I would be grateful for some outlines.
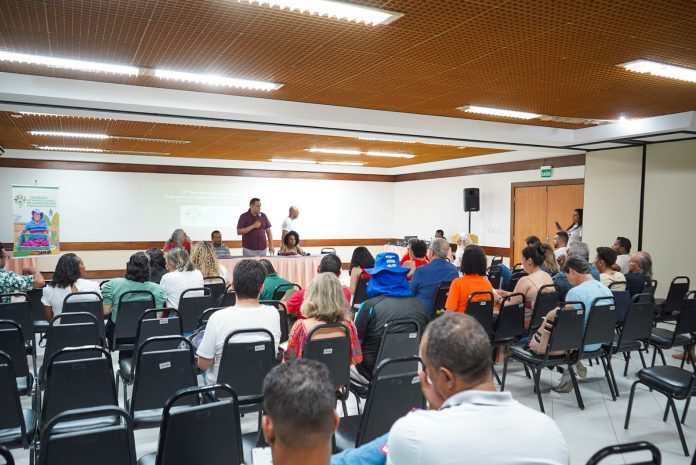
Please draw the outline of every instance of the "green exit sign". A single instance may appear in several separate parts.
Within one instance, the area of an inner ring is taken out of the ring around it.
[[[552,167],[550,166],[542,166],[541,169],[541,178],[551,178],[552,176]]]

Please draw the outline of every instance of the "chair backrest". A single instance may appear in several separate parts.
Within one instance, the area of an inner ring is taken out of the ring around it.
[[[467,301],[466,310],[466,314],[476,319],[481,325],[489,336],[492,337],[493,333],[493,320],[494,296],[491,291],[479,291],[471,293]],[[482,296],[482,300],[478,298]]]
[[[62,314],[67,314],[77,312],[86,312],[91,314],[95,317],[100,337],[105,340],[105,329],[102,298],[100,294],[96,292],[79,292],[68,294],[63,301]],[[71,323],[74,321],[67,315],[60,323]],[[84,300],[76,301],[77,298],[83,299],[85,296],[89,296],[92,300]]]
[[[494,344],[501,344],[515,339],[525,334],[524,324],[525,318],[524,295],[520,293],[514,293],[505,297],[501,303],[500,309],[495,326],[494,338],[493,339]],[[518,301],[515,303],[511,302]]]
[[[611,345],[615,334],[616,318],[616,307],[613,296],[611,297],[600,297],[593,300],[585,329],[585,333],[582,345],[601,344]]]
[[[274,337],[269,330],[262,328],[255,328],[234,331],[225,337],[217,379],[218,384],[225,384],[231,387],[240,399],[260,401],[262,397],[263,387],[263,381],[268,372],[273,368],[276,358]]]
[[[382,360],[399,358],[418,355],[421,336],[423,330],[417,320],[410,318],[399,318],[387,322],[383,327],[382,337],[375,362],[375,370]],[[383,374],[387,374],[391,368],[403,369],[404,367],[394,365],[390,365]],[[418,368],[417,361],[413,361],[413,370],[417,371]]]
[[[67,411],[56,416],[46,425],[41,434],[41,444],[38,465],[135,465],[137,460],[134,441],[132,419],[125,411],[115,406],[101,406]],[[60,423],[92,419],[97,418],[114,418],[113,422],[105,422],[106,426],[100,426],[67,433],[54,433],[53,429]]]
[[[508,291],[513,292],[519,280],[523,277],[528,275],[528,273],[524,271],[513,271],[508,286]]]
[[[6,297],[15,298],[24,297],[23,301],[0,303],[0,319],[3,320],[9,320],[17,322],[20,326],[26,343],[34,345],[34,329],[31,305],[28,295],[24,293],[12,293],[10,294],[0,294],[0,302]]]
[[[658,285],[658,281],[654,279],[650,280],[647,280],[643,290],[642,292],[645,293],[649,293],[653,299]]]
[[[445,306],[448,296],[451,285],[452,280],[447,280],[441,282],[438,286],[433,303],[433,306],[431,310],[430,316],[431,320],[445,313]]]
[[[44,354],[44,360],[47,361],[57,352],[67,347],[96,346],[101,346],[102,340],[99,333],[97,321],[95,317],[90,313],[84,312],[74,312],[69,315],[61,313],[53,318],[47,330],[46,337],[46,346]],[[80,353],[74,354],[79,358],[85,354]],[[71,323],[65,323],[66,319],[70,319]],[[63,359],[69,359],[68,354],[66,354]]]
[[[631,299],[630,292],[626,290],[612,290],[613,295],[616,308],[616,322],[623,322],[626,318],[631,306]]]
[[[144,290],[138,291],[128,291],[122,294],[119,299],[118,310],[115,323],[114,338],[112,342],[112,350],[130,349],[134,343],[137,331],[138,323],[143,312],[156,306],[155,296],[152,292]]]
[[[647,341],[651,333],[653,320],[654,310],[650,295],[646,294],[649,298],[646,300],[639,297],[643,294],[636,294],[630,304],[630,308],[625,318],[624,323],[619,338],[619,346],[635,341]]]
[[[488,279],[494,289],[499,289],[502,281],[502,272],[499,266],[491,266],[488,271],[487,276],[488,274]]]
[[[20,325],[16,321],[10,320],[4,320],[0,319],[0,351],[4,352],[12,360],[14,372],[17,377],[26,377],[28,381],[31,376],[27,359],[27,355],[25,345],[25,339]]]
[[[283,343],[289,340],[289,325],[288,314],[286,305],[282,302],[278,300],[270,300],[268,301],[260,301],[259,303],[263,305],[269,305],[274,307],[278,310],[279,314],[279,320],[281,333],[281,337],[279,343]]]
[[[491,262],[490,266],[491,268],[503,263],[503,259],[502,256],[494,256]]]
[[[274,288],[272,295],[272,300],[276,300],[280,301],[288,290],[293,289],[301,290],[302,289],[299,284],[291,283],[286,283],[278,285]]]
[[[194,348],[187,339],[179,335],[172,336],[159,336],[148,339],[139,347],[135,357],[133,392],[129,407],[129,412],[132,416],[138,411],[163,408],[167,402],[178,390],[197,386],[197,380],[194,368]],[[166,342],[171,343],[174,348],[164,350],[151,348]]]
[[[138,352],[139,349],[148,339],[163,336],[181,336],[183,332],[181,320],[176,309],[167,309],[168,313],[168,317],[164,318],[158,318],[157,314],[163,310],[157,309],[150,309],[143,312],[139,320],[134,347],[134,352]],[[164,350],[179,346],[174,340],[169,340],[169,342],[165,341],[158,344],[148,344],[149,350]]]
[[[661,465],[661,454],[658,448],[651,443],[646,441],[632,443],[622,444],[613,446],[609,446],[599,450],[587,461],[586,465],[597,465],[606,458],[613,455],[622,454],[628,454],[634,452],[649,451],[652,457],[650,461],[632,462],[624,462],[628,465]]]
[[[306,345],[303,352],[303,357],[316,360],[325,364],[329,370],[332,383],[337,386],[344,386],[348,385],[350,377],[349,373],[351,358],[351,342],[349,330],[344,324],[338,323],[334,324],[323,324],[315,326],[308,334]],[[338,331],[344,332],[342,336],[326,337],[321,333]]]
[[[552,310],[558,307],[561,299],[559,290],[557,286],[552,284],[540,286],[535,300],[529,327],[529,334],[533,334],[537,330],[548,313]]]
[[[107,351],[99,346],[82,347],[62,349],[53,355],[48,362],[46,371],[45,390],[41,412],[41,424],[45,425],[55,416],[69,410],[105,406],[118,406],[111,356]],[[76,354],[83,354],[84,358],[75,359]],[[98,352],[100,356],[93,356]]]
[[[685,276],[676,276],[671,283],[664,304],[664,313],[670,313],[676,310],[678,311],[682,305],[686,294],[689,291],[690,281],[689,277]]]
[[[43,295],[43,288],[34,288],[27,291],[26,292],[29,298],[31,304],[32,314],[32,319],[36,322],[41,322],[47,324],[47,322],[44,310],[44,306],[41,300]]]
[[[206,325],[211,315],[219,310],[226,308],[227,307],[212,307],[205,310],[204,311],[199,318],[198,322],[197,327],[202,327],[200,326]]]
[[[356,448],[388,432],[396,420],[402,417],[414,408],[424,408],[425,400],[421,389],[418,371],[418,364],[420,360],[416,355],[402,358],[384,360],[375,367],[375,374],[371,383],[364,412],[360,421],[356,442]]]
[[[187,334],[196,329],[197,322],[204,310],[213,306],[211,290],[204,287],[202,288],[193,288],[183,291],[179,300],[179,313],[183,326],[184,334]],[[186,294],[198,294],[202,292],[204,294],[187,297]]]
[[[104,280],[99,283],[99,284],[100,289],[104,289],[103,288],[106,284],[107,283],[111,280],[108,279],[106,280]]]
[[[674,333],[675,335],[684,334],[696,333],[696,291],[689,291],[684,295],[680,311]]]
[[[216,302],[216,306],[225,308],[230,306],[234,306],[236,303],[236,294],[231,283],[226,288],[224,293],[218,298]]]
[[[576,350],[581,347],[584,335],[584,323],[585,307],[583,302],[561,302],[559,310],[556,315],[547,348],[546,357],[550,352]],[[566,305],[578,306],[581,308],[565,308]]]
[[[336,249],[332,247],[325,247],[321,249],[320,254],[336,254]]]
[[[203,286],[211,290],[212,301],[214,305],[225,292],[226,288],[225,280],[220,276],[214,276],[205,278]]]
[[[368,299],[367,291],[367,287],[369,282],[369,278],[359,276],[356,286],[355,294],[354,294],[352,302],[352,308],[353,312],[357,312],[363,302]]]
[[[0,446],[0,458],[1,456],[4,462],[4,465],[15,465],[14,459],[11,452],[6,448],[2,446]]]
[[[3,405],[0,409],[0,430],[17,428],[21,433],[23,440],[23,446],[28,447],[28,441],[21,403],[16,381],[16,374],[13,368],[13,359],[6,353],[0,350],[0,405]]]
[[[513,273],[516,272],[523,271],[523,264],[521,263],[515,263],[512,268]]]
[[[169,400],[165,408],[159,438],[156,465],[190,465],[194,464],[221,465],[244,463],[238,402],[235,392],[228,386],[218,384],[211,386],[192,388],[180,391]],[[198,397],[207,393],[216,393],[219,400],[201,405],[181,406],[181,399],[187,397]]]

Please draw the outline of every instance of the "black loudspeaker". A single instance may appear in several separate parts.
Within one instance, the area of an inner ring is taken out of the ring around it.
[[[479,211],[480,207],[479,202],[479,188],[467,188],[463,190],[464,207],[464,211],[468,212],[471,211]]]

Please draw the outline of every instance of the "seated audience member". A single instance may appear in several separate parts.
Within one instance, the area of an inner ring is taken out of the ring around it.
[[[427,256],[428,245],[422,240],[415,240],[411,245],[409,252],[409,259],[401,265],[411,269],[407,275],[407,279],[410,281],[413,274],[416,268],[428,264],[429,262]]]
[[[189,254],[191,249],[191,240],[187,233],[182,229],[176,229],[172,234],[170,238],[166,241],[163,248],[163,252],[166,253],[171,249],[177,247],[185,249]]]
[[[156,308],[162,308],[166,300],[166,295],[162,289],[158,284],[149,281],[150,273],[150,269],[149,256],[144,252],[137,252],[131,256],[127,264],[124,278],[118,278],[109,280],[102,289],[104,316],[111,315],[106,326],[106,333],[107,337],[111,342],[117,318],[118,306],[120,298],[123,294],[129,291],[149,291],[154,295]],[[128,295],[125,300],[142,300],[144,296],[132,295]]]
[[[10,259],[4,248],[2,243],[0,243],[0,294],[23,292],[27,291],[33,288],[42,288],[45,283],[44,279],[41,273],[30,268],[26,268],[19,274],[5,269],[5,266],[9,259]]]
[[[589,262],[589,248],[585,242],[577,241],[568,246],[565,257],[559,260],[559,265],[563,265],[568,256],[577,256]],[[567,278],[566,273],[559,271],[553,278],[553,283],[557,285],[561,295],[561,299],[564,299],[567,292],[572,287]],[[593,278],[598,281],[600,279],[598,271],[594,264],[590,264],[590,272]]]
[[[629,272],[625,274],[627,289],[632,297],[637,294],[642,293],[646,285],[649,285],[652,279],[652,260],[650,255],[646,252],[641,251],[633,254],[629,262]]]
[[[339,423],[339,419],[335,409],[335,392],[326,366],[314,360],[296,360],[274,367],[265,378],[263,388],[263,415],[261,428],[271,449],[272,461],[274,465],[290,465],[294,464],[313,465],[330,465],[332,449],[332,437]]]
[[[245,259],[238,262],[233,271],[233,287],[236,294],[236,302],[234,306],[219,310],[210,316],[202,339],[197,351],[199,368],[205,371],[204,376],[206,384],[212,384],[216,382],[225,339],[228,335],[237,330],[262,328],[268,330],[273,335],[276,354],[281,335],[280,318],[277,308],[271,306],[261,305],[258,300],[266,275],[265,268],[259,261],[251,259]],[[234,339],[243,342],[258,340],[264,336],[254,334],[241,334]]]
[[[97,282],[87,280],[82,278],[85,272],[85,267],[83,262],[75,253],[68,253],[61,256],[57,263],[51,283],[44,287],[41,300],[44,306],[47,321],[51,321],[55,315],[61,314],[64,300],[67,295],[78,292],[95,292],[101,295],[101,291]],[[97,296],[76,296],[70,299],[74,302],[96,300]]]
[[[164,257],[164,253],[159,249],[154,247],[148,248],[145,252],[150,258],[150,276],[149,281],[159,284],[163,275],[167,273],[166,266],[166,262]]]
[[[266,259],[258,260],[265,268],[267,275],[263,284],[263,289],[259,298],[259,300],[265,301],[266,300],[272,300],[275,289],[279,286],[285,284],[291,284],[289,281],[277,275],[277,273],[270,261]],[[290,287],[286,288],[290,290]]]
[[[367,294],[370,299],[380,295],[401,296],[401,297],[413,295],[405,278],[409,269],[400,265],[398,255],[392,252],[382,252],[377,255],[374,267],[365,270],[372,276],[367,287]],[[372,279],[375,274],[384,274],[378,279]]]
[[[563,269],[572,287],[567,294],[565,300],[568,301],[583,302],[585,309],[585,326],[590,316],[592,303],[596,298],[603,297],[613,297],[612,292],[602,283],[594,279],[590,272],[590,265],[588,261],[575,255],[572,255],[566,258]],[[573,388],[570,373],[565,371],[558,385],[554,387],[554,391],[564,393],[570,392]],[[587,371],[582,362],[577,362],[575,366],[577,371],[582,379],[586,376]],[[601,347],[601,344],[593,344],[583,347],[586,352],[597,350]],[[611,303],[613,301],[607,300],[605,304]]]
[[[525,247],[522,251],[522,262],[524,271],[529,274],[519,279],[512,293],[522,293],[525,297],[525,301],[526,317],[530,316],[540,288],[545,285],[553,284],[553,280],[550,275],[541,269],[541,267],[545,260],[544,247],[540,244]],[[505,297],[511,293],[503,290],[498,291],[500,296]]]
[[[554,242],[553,244],[556,261],[558,261],[560,257],[565,256],[567,249],[568,242],[569,238],[568,233],[564,231],[557,231],[554,237]]]
[[[468,300],[472,293],[480,291],[489,291],[494,293],[494,299],[496,294],[491,284],[485,276],[486,272],[487,262],[486,255],[481,247],[474,245],[469,245],[465,250],[462,259],[462,264],[460,269],[462,276],[452,281],[448,297],[445,306],[447,310],[463,313],[465,312]],[[485,296],[481,295],[474,298],[477,301],[485,299]]]
[[[196,269],[200,271],[204,278],[204,282],[209,282],[207,278],[222,277],[226,284],[229,280],[229,278],[227,269],[218,263],[216,254],[211,244],[203,241],[198,241],[193,247],[190,256],[191,262]]]
[[[355,249],[352,255],[349,267],[350,283],[349,287],[351,295],[355,293],[359,277],[362,277],[367,279],[371,276],[365,270],[374,266],[374,258],[368,249],[364,246],[360,246]]]
[[[327,254],[322,259],[317,270],[319,274],[326,273],[332,273],[338,278],[341,273],[341,260],[336,254]],[[303,319],[304,317],[300,311],[304,298],[305,288],[294,293],[285,303],[287,310],[289,314],[296,314],[298,319]],[[350,305],[352,295],[349,289],[343,286],[343,293],[348,305]]]
[[[631,257],[630,252],[632,244],[630,240],[624,237],[617,237],[613,244],[612,248],[617,254],[617,258],[616,263],[614,266],[615,270],[625,274],[629,272],[629,262]]]
[[[613,290],[621,291],[626,290],[626,277],[619,271],[615,271],[612,267],[616,264],[617,254],[612,248],[606,247],[597,247],[597,255],[594,263],[600,274],[600,282],[606,286]],[[615,283],[619,284],[611,286]]]
[[[488,336],[476,320],[464,314],[449,313],[429,323],[419,347],[424,370],[419,373],[421,388],[428,402],[429,410],[415,410],[395,422],[389,434],[387,465],[443,465],[466,464],[506,465],[538,464],[553,465],[568,465],[570,461],[565,439],[557,426],[551,418],[514,400],[510,392],[498,392],[493,382],[491,348]]]
[[[545,260],[541,267],[541,269],[553,277],[557,273],[559,272],[559,268],[553,249],[547,244],[540,244],[544,251]]]
[[[434,238],[444,238],[444,231],[441,229],[437,229],[435,233]]]
[[[298,233],[294,231],[290,231],[283,237],[282,241],[283,245],[277,255],[288,256],[301,255],[299,256],[307,255],[301,247],[299,246],[300,240]]]
[[[393,320],[401,318],[412,318],[424,329],[428,322],[428,318],[424,307],[420,300],[413,296],[403,271],[395,271],[402,268],[389,268],[389,255],[394,263],[398,263],[398,255],[391,253],[382,253],[377,256],[375,267],[370,270],[372,277],[369,284],[374,289],[380,289],[379,294],[362,303],[354,319],[363,354],[363,362],[351,368],[351,376],[360,382],[367,384],[372,377],[372,373],[375,366],[385,324]]]
[[[202,288],[204,284],[203,275],[200,271],[195,268],[191,261],[188,253],[182,248],[176,247],[165,252],[165,259],[168,273],[163,276],[160,285],[162,289],[166,294],[168,307],[178,308],[181,295],[185,290],[193,288]],[[190,297],[201,295],[201,291],[186,294]]]
[[[351,364],[361,363],[363,359],[360,344],[355,326],[349,318],[348,304],[343,293],[343,287],[337,276],[332,273],[320,273],[309,285],[301,308],[301,312],[305,318],[295,322],[290,332],[287,349],[284,353],[284,360],[290,360],[302,357],[303,351],[308,339],[309,334],[314,327],[324,324],[342,324],[348,328],[351,341]],[[320,338],[345,335],[344,331],[333,329],[321,333]]]
[[[541,241],[538,236],[532,235],[526,238],[525,241],[526,246],[531,246],[539,244],[541,244]]]
[[[446,259],[449,251],[449,245],[445,239],[438,239],[431,242],[428,252],[429,263],[416,269],[411,279],[410,288],[414,296],[420,300],[423,304],[426,315],[430,315],[438,288],[441,282],[455,280],[458,276],[457,268]]]
[[[473,244],[473,241],[468,233],[462,232],[456,235],[456,249],[454,257],[454,264],[458,269],[461,265],[461,259],[464,251],[467,246]]]
[[[410,256],[411,248],[412,244],[416,241],[419,240],[416,237],[409,239],[406,246],[407,250],[405,255],[401,257],[400,262],[401,265],[403,266],[407,261],[411,259],[411,254]],[[432,238],[431,242],[436,239],[437,238]]]
[[[228,257],[232,255],[228,247],[222,242],[222,238],[220,230],[214,230],[211,234],[212,247],[215,253],[217,258]]]

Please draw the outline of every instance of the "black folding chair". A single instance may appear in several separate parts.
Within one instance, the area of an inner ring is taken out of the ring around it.
[[[491,262],[490,267],[492,268],[503,263],[503,258],[500,256],[494,256]]]
[[[163,410],[168,400],[179,390],[197,386],[197,379],[194,364],[194,348],[187,339],[180,335],[152,337],[143,342],[137,349],[135,357],[136,362],[133,369],[133,391],[130,400],[125,403],[133,420],[134,428],[158,427],[162,419]],[[161,348],[162,343],[169,343],[173,348],[165,349]]]
[[[48,327],[49,322],[47,321],[42,300],[43,292],[43,288],[34,288],[27,291],[26,292],[29,298],[31,305],[33,324],[35,334],[44,334]]]
[[[552,310],[558,307],[561,300],[559,287],[553,284],[540,286],[535,300],[529,325],[527,335],[531,336],[538,330],[547,314]]]
[[[367,291],[367,287],[370,279],[360,276],[357,281],[355,293],[353,297],[352,304],[352,310],[354,313],[358,311],[361,305],[364,301],[368,299]]]
[[[184,334],[188,334],[194,330],[203,311],[213,306],[212,295],[210,289],[204,287],[202,288],[193,288],[183,291],[179,300],[179,306],[178,310],[183,326]],[[203,293],[200,295],[187,297],[186,294]]]
[[[97,346],[102,346],[102,340],[99,333],[97,320],[91,313],[83,312],[73,312],[69,314],[62,313],[54,317],[51,322],[46,333],[46,346],[43,359],[47,363],[51,359],[54,354],[68,347]],[[41,366],[39,379],[43,381],[43,376],[45,372],[46,363]],[[67,319],[71,323],[65,323]]]
[[[649,442],[642,441],[633,443],[621,444],[613,446],[609,446],[599,450],[587,461],[586,465],[597,465],[606,458],[615,455],[646,451],[651,453],[651,461],[631,462],[626,462],[627,465],[661,465],[661,454],[658,448]]]
[[[300,290],[302,289],[299,284],[291,283],[284,283],[286,284],[281,284],[275,287],[273,291],[271,300],[281,301],[287,291],[294,289]]]
[[[286,305],[282,302],[278,300],[270,300],[268,301],[260,301],[259,303],[263,305],[267,305],[275,307],[279,313],[279,320],[281,332],[281,337],[278,343],[283,343],[289,340],[289,322],[287,309]]]
[[[220,276],[214,276],[205,278],[204,283],[204,287],[210,289],[213,303],[217,303],[221,296],[225,293],[226,287],[225,280]]]
[[[664,366],[666,363],[663,350],[681,346],[688,355],[682,362],[682,369],[687,359],[691,360],[692,365],[696,368],[695,362],[688,353],[687,348],[694,343],[691,335],[696,333],[696,291],[689,291],[684,295],[681,306],[681,310],[677,313],[675,330],[671,331],[663,328],[653,328],[650,338],[650,345],[654,347],[652,362],[651,366],[655,366],[656,356],[659,351]]]
[[[492,340],[492,356],[495,364],[495,359],[496,349],[500,347],[507,347],[519,341],[525,334],[524,324],[525,318],[524,295],[520,293],[514,293],[507,296],[502,300],[499,313],[494,325],[494,332]],[[493,365],[493,372],[495,377],[500,385],[501,381]],[[511,302],[518,301],[515,303]]]
[[[13,365],[13,369],[16,379],[16,386],[19,393],[23,395],[31,395],[33,386],[34,376],[30,370],[27,360],[27,356],[25,342],[21,327],[16,321],[6,320],[0,320],[0,351],[4,352],[12,361]]]
[[[577,351],[581,348],[584,335],[584,317],[585,311],[583,302],[566,302],[557,313],[552,323],[553,328],[545,352],[541,354],[535,354],[521,345],[513,345],[510,350],[510,356],[505,359],[501,387],[501,391],[504,391],[508,362],[510,358],[516,359],[533,371],[534,386],[541,412],[545,412],[539,383],[542,368],[567,365],[570,374],[578,405],[581,409],[585,409],[580,395],[577,381],[573,366],[575,359],[571,355],[571,351]],[[563,307],[571,305],[580,305],[580,309]],[[550,355],[561,351],[564,355]]]
[[[119,299],[118,310],[116,318],[113,339],[110,344],[113,351],[132,351],[136,336],[138,323],[142,314],[147,310],[156,307],[156,301],[153,293],[149,291],[141,290],[139,291],[128,291],[122,294]]]
[[[0,446],[0,458],[1,456],[4,462],[4,465],[15,465],[14,459],[11,452],[6,448],[2,446]]]
[[[41,443],[38,465],[136,465],[136,460],[132,421],[128,413],[116,406],[101,406],[67,411],[61,413],[50,420],[41,433]],[[95,424],[95,426],[74,431],[66,434],[62,431],[65,424]],[[105,418],[109,421],[102,423]]]
[[[337,450],[343,450],[360,446],[388,432],[396,420],[402,417],[414,408],[425,408],[425,399],[421,390],[418,372],[418,364],[421,360],[416,356],[409,356],[400,358],[384,360],[376,367],[363,415],[346,416],[342,418],[335,436]]]
[[[304,358],[313,359],[325,364],[329,370],[332,384],[337,387],[337,397],[342,403],[344,416],[348,416],[346,401],[349,393],[348,388],[350,380],[351,346],[350,330],[343,324],[337,323],[335,324],[322,324],[316,326],[309,332],[303,354]],[[326,337],[326,333],[332,333],[338,331],[343,335]]]
[[[616,308],[616,313],[617,327],[619,327],[623,324],[630,309],[631,303],[631,297],[629,291],[625,290],[617,291],[619,290],[612,290],[613,295]]]
[[[432,309],[431,308],[430,319],[433,319],[438,317],[445,313],[445,305],[448,297],[451,284],[452,280],[447,280],[441,282],[438,286],[435,296]]]
[[[491,291],[478,291],[470,294],[470,295],[467,301],[465,313],[478,321],[491,339],[493,336],[493,320],[494,296]]]
[[[519,280],[523,277],[528,275],[528,273],[524,271],[513,271],[513,272],[510,279],[507,290],[510,292],[514,292],[515,289]]]
[[[686,276],[676,276],[671,282],[666,299],[655,299],[655,322],[672,321],[677,320],[684,299],[690,287],[690,279]]]
[[[489,281],[494,289],[500,289],[502,281],[502,273],[499,266],[491,266],[488,270],[487,277]]]
[[[227,307],[212,307],[205,310],[204,311],[199,318],[197,325],[197,328],[201,328],[202,326],[207,325],[207,323],[212,314],[216,312],[225,308]]]
[[[99,283],[100,290],[103,289],[103,288],[106,284],[107,283],[111,280],[108,279],[106,280],[104,280]]]
[[[321,249],[320,254],[336,254],[336,249],[332,247],[325,247]]]
[[[23,301],[0,303],[0,319],[14,321],[21,327],[25,342],[25,353],[32,358],[33,370],[35,376],[37,371],[36,351],[31,303],[29,297],[26,293],[11,293],[9,294],[0,294],[0,302],[5,298],[23,298]]]
[[[33,441],[36,430],[38,414],[35,409],[22,409],[20,397],[16,382],[17,376],[13,368],[13,361],[7,353],[0,351],[0,405],[0,445],[12,448],[22,447],[26,450]]]
[[[62,314],[67,314],[75,312],[86,312],[92,314],[96,320],[100,336],[105,342],[106,338],[103,308],[103,303],[101,295],[96,292],[78,292],[69,294],[66,296],[63,302]],[[63,322],[67,323],[71,322],[70,318],[66,317]],[[91,300],[84,300],[89,296]]]
[[[178,392],[165,405],[160,431],[157,452],[143,456],[138,461],[138,465],[190,465],[194,464],[221,465],[239,464],[245,462],[250,464],[252,460],[245,460],[241,437],[241,430],[237,397],[234,391],[227,385],[216,384],[210,386],[185,389]],[[217,399],[201,405],[180,405],[189,398],[196,399],[202,397]]]
[[[226,288],[224,293],[217,299],[216,304],[217,307],[228,307],[236,305],[236,294],[232,288],[232,283]]]

